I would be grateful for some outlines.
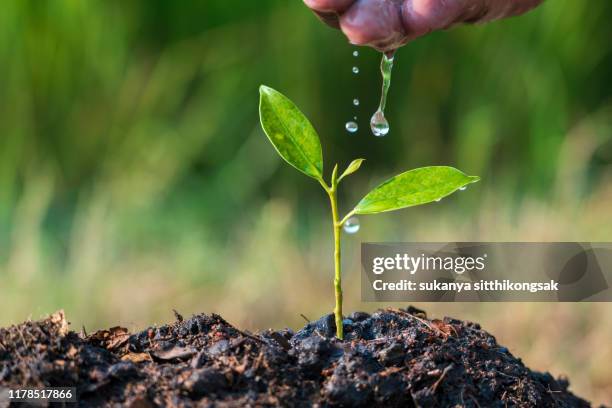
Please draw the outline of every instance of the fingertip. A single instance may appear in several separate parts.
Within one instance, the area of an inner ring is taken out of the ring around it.
[[[440,29],[446,28],[456,22],[457,17],[461,14],[462,9],[473,7],[474,6],[466,7],[463,1],[449,2],[442,2],[438,0],[405,0],[402,9],[402,22],[406,30],[410,37],[415,38],[420,37],[432,31]]]
[[[355,0],[303,0],[306,5],[313,10],[318,12],[327,13],[331,12],[336,13],[341,13],[347,10]]]
[[[367,45],[375,48],[381,51],[386,51],[398,48],[406,42],[406,36],[401,19],[401,12],[394,1],[363,0],[356,3],[343,14],[340,17],[340,27],[351,43],[355,45]]]

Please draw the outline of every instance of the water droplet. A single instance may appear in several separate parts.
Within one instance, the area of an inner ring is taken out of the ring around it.
[[[358,130],[358,125],[357,123],[353,121],[350,121],[346,123],[345,127],[348,132],[353,133],[357,132]]]
[[[356,122],[357,120],[357,116],[354,116],[353,118]]]
[[[371,122],[371,126],[373,134],[378,137],[386,136],[390,131],[389,124],[384,115],[388,95],[391,83],[392,72],[394,61],[393,54],[388,55],[383,53],[381,64],[381,73],[383,79],[381,97],[379,107],[376,113],[372,117]]]
[[[359,55],[359,53],[356,49],[353,53],[353,54],[354,57],[358,57]]]
[[[345,222],[343,227],[345,232],[349,234],[353,234],[357,233],[360,229],[360,223],[358,218],[356,217],[351,217]]]
[[[439,202],[443,199],[441,198],[439,198],[435,200],[435,202]]]
[[[389,124],[382,111],[378,110],[372,117],[370,123],[373,134],[378,137],[383,137],[388,134],[390,129]]]
[[[358,74],[360,72],[358,67],[354,66],[352,69],[352,71],[354,74]]]
[[[464,186],[458,189],[461,191],[465,191],[467,188],[467,186]]]
[[[355,98],[353,101],[353,105],[355,106],[359,106],[360,104],[360,103],[359,99]]]

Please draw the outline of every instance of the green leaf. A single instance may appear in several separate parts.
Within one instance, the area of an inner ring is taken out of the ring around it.
[[[309,176],[322,181],[323,167],[322,151],[319,137],[310,122],[291,100],[273,89],[262,85],[260,89],[260,118],[263,130],[281,157],[298,170]]]
[[[365,196],[354,209],[356,214],[371,214],[396,210],[428,203],[435,201],[447,196],[469,184],[477,182],[481,178],[474,176],[469,176],[452,167],[440,166],[419,168],[403,173],[388,180],[377,187]]]
[[[365,159],[356,159],[351,162],[347,168],[340,177],[338,181],[340,181],[347,176],[348,176],[358,171]]]

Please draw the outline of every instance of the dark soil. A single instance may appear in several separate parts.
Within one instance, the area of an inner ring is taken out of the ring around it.
[[[429,320],[422,311],[411,308],[405,310],[384,310],[373,314],[355,313],[345,321],[346,341],[334,339],[335,325],[331,314],[309,324],[296,333],[290,330],[263,332],[255,335],[238,330],[218,315],[197,315],[185,321],[179,314],[175,323],[132,334],[125,329],[117,327],[87,335],[70,331],[62,313],[57,313],[42,321],[25,323],[0,330],[0,387],[37,386],[76,386],[80,406],[174,407],[211,406],[220,407],[281,406],[488,407],[590,407],[589,403],[568,391],[568,381],[530,370],[477,324],[450,319]]]

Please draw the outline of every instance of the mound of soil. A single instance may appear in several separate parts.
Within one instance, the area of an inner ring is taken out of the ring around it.
[[[231,407],[258,406],[285,406],[484,407],[590,407],[589,403],[568,391],[568,381],[530,370],[477,324],[450,319],[429,320],[422,311],[410,307],[405,310],[383,310],[373,314],[355,313],[345,320],[346,341],[334,339],[335,326],[333,316],[329,315],[308,324],[301,331],[281,330],[250,334],[239,330],[217,315],[197,315],[185,321],[177,312],[175,323],[132,334],[122,327],[116,327],[90,334],[70,332],[62,311],[38,322],[28,322],[0,330],[0,387],[47,386],[76,386],[80,406],[174,407],[209,406]]]

